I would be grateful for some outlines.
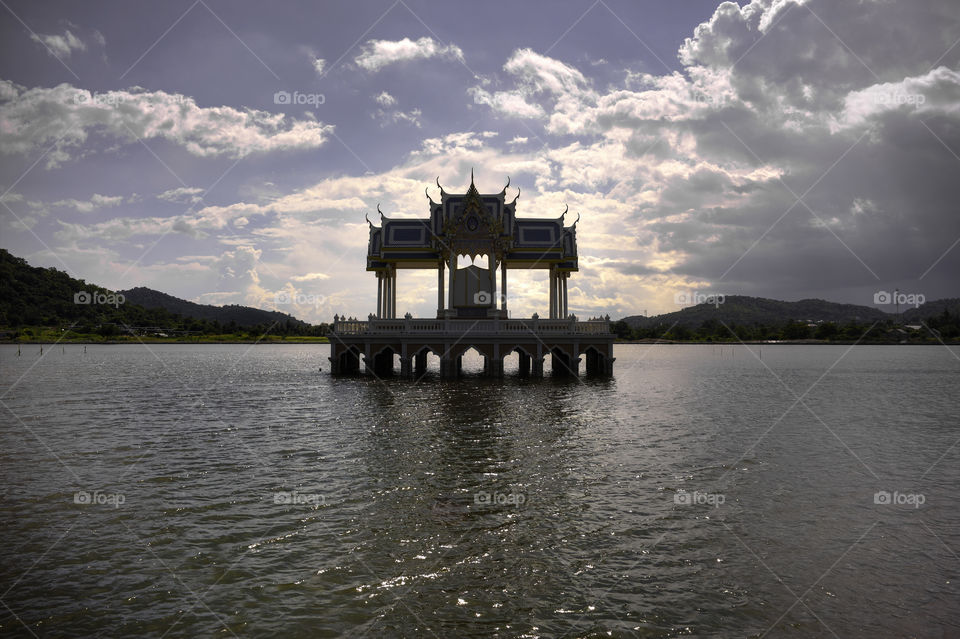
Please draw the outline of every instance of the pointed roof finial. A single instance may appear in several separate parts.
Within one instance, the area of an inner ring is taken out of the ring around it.
[[[436,203],[434,202],[429,194],[429,187],[425,187],[425,194],[431,204],[432,205]]]
[[[577,224],[580,220],[581,215],[580,212],[577,212],[577,218],[576,220],[570,228],[574,230]]]
[[[436,179],[436,183],[441,192],[441,196],[445,195],[445,193],[442,186],[440,185],[439,180],[439,175]]]
[[[510,177],[508,176],[507,182],[503,189],[501,193],[501,195],[505,195],[506,193],[507,188],[510,186]]]
[[[384,216],[384,215],[380,208],[380,203],[378,203],[377,208],[377,210],[381,217],[382,219]]]
[[[475,188],[474,181],[474,170],[475,169],[471,168],[471,187],[474,188]]]

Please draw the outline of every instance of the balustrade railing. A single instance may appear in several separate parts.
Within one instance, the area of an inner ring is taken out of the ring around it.
[[[573,317],[566,319],[546,319],[534,318],[512,319],[418,319],[411,318],[391,319],[372,318],[367,321],[335,317],[331,332],[344,336],[353,335],[442,334],[457,334],[492,335],[529,333],[554,335],[567,334],[606,335],[611,334],[609,318],[604,318],[581,321]]]

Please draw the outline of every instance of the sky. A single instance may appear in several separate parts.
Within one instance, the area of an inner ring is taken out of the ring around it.
[[[960,10],[956,0],[757,0],[748,4],[707,0],[445,3],[402,0],[379,2],[44,2],[2,0],[0,12],[0,246],[36,265],[52,267],[114,290],[145,286],[197,302],[275,308],[316,324],[336,314],[365,317],[376,307],[376,278],[366,271],[367,216],[427,217],[426,191],[438,201],[437,177],[447,192],[465,192],[473,169],[480,192],[519,194],[518,216],[554,218],[578,212],[579,272],[569,278],[569,310],[580,317],[667,313],[714,295],[753,295],[785,300],[816,298],[892,309],[893,290],[906,302],[960,296]],[[509,306],[514,317],[548,313],[547,271],[509,271]],[[437,306],[434,271],[399,272],[397,313],[433,317]]]

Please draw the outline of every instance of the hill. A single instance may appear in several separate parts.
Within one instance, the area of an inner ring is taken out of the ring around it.
[[[799,321],[803,322],[868,323],[893,319],[892,315],[873,307],[836,303],[818,299],[809,299],[792,302],[745,296],[728,296],[721,305],[703,304],[652,317],[630,316],[623,319],[631,328],[647,328],[663,324],[680,326],[693,329],[699,327],[707,320],[721,321],[729,325],[779,325]]]
[[[245,329],[249,332],[304,335],[323,334],[324,326],[314,327],[287,314],[241,306],[219,307],[197,304],[142,287],[123,292],[115,292],[73,277],[55,268],[36,267],[0,248],[0,328],[19,329],[23,327],[74,327],[74,331],[86,334],[96,332],[105,336],[126,332],[145,333],[139,328],[150,327],[182,333],[217,334]]]
[[[902,318],[905,323],[910,323],[924,321],[930,318],[942,316],[945,312],[954,317],[960,316],[960,298],[945,298],[924,303],[917,308],[909,308],[902,312]]]
[[[72,277],[66,273],[53,268],[34,267],[21,258],[16,257],[0,248],[0,326],[8,327],[31,326],[58,326],[62,324],[95,327],[102,324],[167,326],[180,319],[166,311],[158,310],[150,311],[138,305],[120,303],[114,292]]]
[[[139,305],[149,309],[160,309],[187,317],[218,322],[225,325],[233,323],[241,327],[289,323],[302,328],[310,325],[290,315],[275,311],[268,311],[240,305],[217,306],[200,304],[181,299],[146,287],[136,287],[119,292],[124,295],[127,302]]]

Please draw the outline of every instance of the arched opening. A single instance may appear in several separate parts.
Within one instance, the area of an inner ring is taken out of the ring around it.
[[[514,347],[503,358],[503,374],[522,377],[529,377],[533,371],[533,362],[535,355],[531,356],[523,347]]]
[[[412,370],[414,379],[419,380],[426,377],[434,377],[440,375],[440,355],[427,345],[412,356]]]
[[[472,256],[461,254],[457,256],[457,268],[460,269],[466,268],[472,265],[485,269],[489,268],[489,256],[485,254],[476,255]]]
[[[355,347],[344,349],[338,356],[337,368],[337,372],[341,374],[355,374],[359,372],[360,368],[360,358],[361,354],[359,349]]]
[[[479,350],[472,346],[463,351],[457,359],[457,369],[461,375],[478,376],[485,374],[484,356]]]
[[[503,372],[505,376],[517,376],[519,372],[520,356],[515,348],[503,356]]]
[[[587,375],[601,375],[605,373],[606,367],[606,356],[591,345],[586,350],[583,355],[586,363],[585,369]]]

